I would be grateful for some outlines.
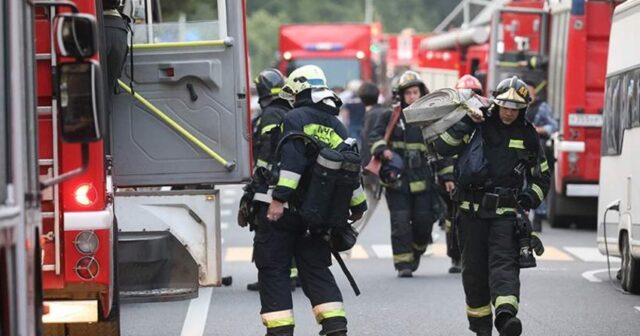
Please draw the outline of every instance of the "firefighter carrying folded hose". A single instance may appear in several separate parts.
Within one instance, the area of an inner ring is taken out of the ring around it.
[[[350,228],[349,222],[361,218],[366,209],[365,195],[360,186],[360,159],[354,139],[348,139],[347,131],[337,118],[341,102],[337,96],[327,87],[325,75],[318,66],[306,65],[293,71],[287,79],[280,96],[293,102],[294,108],[285,115],[282,128],[283,137],[276,151],[278,172],[277,183],[264,194],[257,192],[255,198],[268,203],[258,209],[256,233],[254,240],[255,261],[259,276],[262,320],[267,329],[267,335],[293,335],[294,323],[289,275],[292,257],[296,261],[303,290],[311,302],[316,320],[322,326],[321,335],[340,336],[347,334],[347,321],[341,293],[330,270],[332,249],[341,232],[347,232]]]
[[[471,330],[478,335],[491,335],[492,325],[492,304],[495,312],[495,325],[501,336],[516,336],[522,333],[522,325],[517,316],[520,298],[519,268],[536,266],[531,250],[540,255],[544,250],[541,242],[531,231],[530,223],[526,223],[524,212],[536,207],[543,201],[549,187],[550,179],[548,164],[540,147],[538,136],[532,125],[525,120],[525,113],[530,100],[526,84],[514,76],[499,83],[494,94],[494,103],[482,113],[469,113],[459,122],[440,135],[434,142],[437,151],[444,156],[459,155],[455,168],[455,177],[457,188],[454,198],[459,207],[459,233],[462,255],[462,278],[466,296],[467,312]]]
[[[421,257],[425,252],[432,239],[431,235],[433,224],[437,218],[433,208],[433,195],[430,191],[432,187],[433,174],[426,157],[427,148],[421,131],[419,127],[406,124],[403,114],[396,119],[391,111],[386,111],[379,117],[370,137],[371,147],[371,153],[377,157],[383,162],[380,172],[380,179],[385,188],[385,195],[390,213],[391,229],[391,238],[394,264],[398,277],[405,278],[412,277],[412,273],[417,270]],[[397,89],[402,109],[406,107],[428,93],[428,89],[417,73],[408,70],[399,77]],[[397,120],[388,142],[384,137],[387,129],[394,120]]]

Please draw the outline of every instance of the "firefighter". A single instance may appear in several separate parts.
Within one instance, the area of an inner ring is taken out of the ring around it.
[[[365,82],[360,87],[358,91],[358,95],[365,107],[365,113],[364,126],[362,130],[362,159],[361,163],[363,168],[368,164],[371,158],[370,149],[370,143],[369,138],[372,130],[379,118],[388,108],[378,104],[378,100],[380,92],[377,86],[372,82]],[[381,190],[381,186],[378,179],[374,174],[365,174],[363,177],[363,186],[367,199],[368,210],[363,219],[353,226],[357,226],[357,230],[360,234],[373,214],[378,203]]]
[[[455,216],[456,210],[453,203],[452,196],[455,189],[454,168],[456,156],[442,158],[437,162],[438,174],[438,180],[441,188],[446,194],[442,196],[446,204],[446,211],[443,218],[446,237],[447,254],[451,261],[451,266],[448,271],[450,273],[461,273],[461,258],[457,230],[455,223]],[[479,80],[473,76],[467,74],[461,77],[455,85],[455,89],[460,90],[472,90],[475,94],[483,96],[483,87]]]
[[[311,302],[316,320],[322,327],[321,335],[340,336],[347,334],[347,322],[341,293],[329,268],[331,264],[331,248],[326,237],[328,230],[324,223],[312,222],[313,214],[319,216],[321,220],[344,216],[343,221],[335,220],[347,226],[347,221],[360,219],[366,209],[365,195],[359,184],[359,174],[354,177],[347,192],[335,183],[324,183],[333,175],[321,173],[343,167],[338,158],[347,159],[347,152],[338,152],[351,147],[347,131],[337,118],[342,101],[327,87],[325,75],[318,66],[307,65],[294,70],[288,77],[280,95],[293,102],[294,108],[285,115],[283,122],[283,137],[277,151],[279,173],[277,182],[272,191],[259,196],[264,199],[270,198],[270,204],[260,208],[258,212],[256,234],[254,239],[255,261],[259,275],[262,320],[267,329],[267,335],[293,335],[294,324],[291,293],[289,289],[289,271],[293,257],[296,261],[303,290]],[[359,159],[357,155],[356,172],[360,170]],[[345,200],[338,204],[334,200]]]
[[[103,0],[103,10],[105,38],[105,52],[107,68],[107,88],[109,91],[109,96],[115,92],[117,78],[120,77],[127,54],[128,50],[127,38],[128,34],[128,20],[122,13],[122,9],[124,5],[124,0]]]
[[[404,116],[400,116],[388,142],[383,138],[389,123],[393,120],[391,111],[386,111],[378,120],[370,137],[371,147],[371,153],[380,159],[384,164],[394,162],[394,157],[399,157],[404,162],[402,175],[397,182],[385,185],[385,195],[390,213],[391,229],[391,238],[394,264],[398,277],[404,278],[411,277],[413,272],[417,270],[422,256],[431,242],[431,235],[433,224],[436,219],[433,209],[432,195],[430,191],[433,174],[425,156],[427,150],[420,128],[405,123]],[[428,89],[417,73],[410,70],[402,74],[398,82],[397,90],[400,100],[401,108],[405,108],[428,93]]]
[[[267,193],[269,181],[273,179],[272,171],[275,160],[275,150],[281,137],[280,127],[285,114],[291,109],[290,103],[286,100],[279,97],[279,93],[284,85],[285,78],[279,70],[272,68],[267,68],[259,73],[254,82],[259,98],[258,102],[262,110],[261,115],[254,120],[253,149],[255,168],[251,183],[245,187],[247,193],[251,195],[241,201],[239,214],[241,217],[238,223],[248,224],[245,218],[252,217],[250,213],[252,205],[255,192]],[[292,284],[291,288],[295,289],[297,281],[297,268],[292,265],[291,274]],[[249,291],[259,291],[259,281],[246,285]]]
[[[534,249],[539,256],[542,252],[542,244],[538,238],[521,229],[522,213],[539,206],[548,190],[550,179],[548,164],[541,150],[537,134],[533,126],[525,120],[525,115],[530,99],[526,84],[515,76],[501,81],[494,93],[494,103],[485,110],[484,116],[471,113],[439,136],[433,144],[442,156],[458,155],[455,172],[457,190],[454,196],[459,210],[458,225],[462,256],[462,279],[466,296],[467,312],[471,330],[478,335],[492,335],[492,304],[495,312],[495,325],[501,336],[516,336],[522,333],[521,321],[515,316],[518,312],[520,287],[519,274],[522,263],[522,252]],[[521,246],[524,240],[529,246]]]

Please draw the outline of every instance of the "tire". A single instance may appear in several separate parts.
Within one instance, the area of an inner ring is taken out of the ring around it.
[[[555,183],[552,179],[551,183],[550,190],[548,194],[548,219],[549,223],[552,228],[567,228],[571,225],[570,218],[566,216],[560,215],[558,210],[561,207],[563,195],[557,194],[555,190]]]
[[[622,275],[621,284],[623,289],[628,292],[634,294],[640,294],[640,260],[633,258],[629,244],[629,240],[627,234],[623,233],[621,241],[622,267]]]

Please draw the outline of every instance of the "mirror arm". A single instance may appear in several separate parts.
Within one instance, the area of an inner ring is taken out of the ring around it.
[[[63,174],[47,180],[40,183],[40,190],[42,190],[64,181],[82,174],[87,170],[89,163],[89,144],[84,142],[81,146],[81,151],[82,163],[81,167],[75,169],[71,171],[67,172]]]
[[[32,0],[31,2],[34,6],[53,7],[67,7],[71,9],[73,13],[77,13],[79,12],[77,7],[75,3],[71,1],[63,0],[59,0],[54,2],[46,0]]]

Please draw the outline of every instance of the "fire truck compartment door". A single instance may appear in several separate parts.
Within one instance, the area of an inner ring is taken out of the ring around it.
[[[115,186],[152,186],[205,183],[210,184],[233,183],[245,181],[250,177],[250,133],[247,85],[247,69],[245,53],[245,40],[240,2],[231,1],[227,7],[227,37],[216,40],[134,44],[132,50],[133,66],[127,56],[120,80],[129,86],[133,77],[133,90],[168,117],[171,121],[162,120],[140,101],[118,87],[110,105],[111,123],[111,147],[113,159],[113,175]],[[214,158],[193,141],[195,138],[230,164],[227,166]],[[187,132],[178,132],[169,123],[177,124]]]
[[[219,190],[188,190],[186,191],[133,191],[117,192],[115,196],[115,214],[118,219],[119,230],[123,232],[168,231],[181,243],[192,257],[199,267],[199,282],[201,286],[219,286],[221,282],[221,240]]]

